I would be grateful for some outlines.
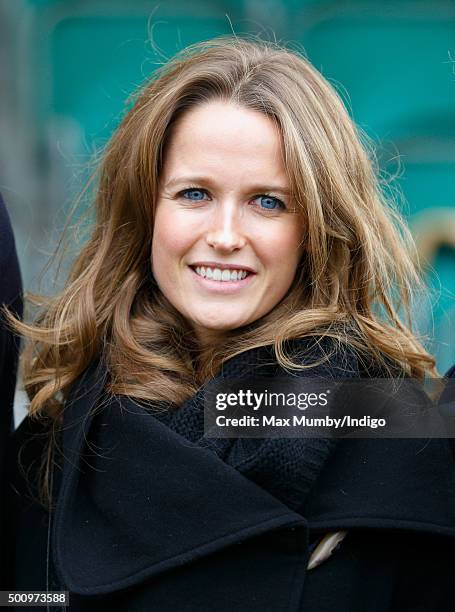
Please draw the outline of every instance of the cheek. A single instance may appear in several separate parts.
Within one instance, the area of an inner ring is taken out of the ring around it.
[[[303,251],[301,243],[302,239],[302,232],[300,227],[289,226],[285,226],[278,232],[271,233],[266,240],[262,240],[262,258],[280,286],[293,280],[297,266]]]
[[[152,244],[152,261],[155,266],[159,264],[165,267],[171,265],[174,260],[184,255],[188,247],[189,242],[188,237],[188,233],[175,215],[171,214],[167,214],[158,210],[155,221]]]

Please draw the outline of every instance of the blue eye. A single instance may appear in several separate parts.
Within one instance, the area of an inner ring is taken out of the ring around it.
[[[260,201],[260,206],[265,210],[272,210],[285,209],[285,206],[283,202],[277,198],[267,195],[258,195],[255,199]]]
[[[204,198],[206,194],[205,190],[194,188],[193,189],[189,189],[182,191],[179,195],[186,199],[194,201],[199,201],[204,200]]]

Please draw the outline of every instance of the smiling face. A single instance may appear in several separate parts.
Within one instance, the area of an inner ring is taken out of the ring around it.
[[[163,294],[192,325],[200,341],[204,341],[222,331],[235,329],[255,321],[269,312],[280,302],[291,286],[302,251],[303,222],[300,215],[293,210],[281,149],[281,134],[271,119],[261,113],[221,101],[212,101],[196,107],[185,113],[174,126],[166,151],[161,176],[152,243],[152,262],[154,278]]]

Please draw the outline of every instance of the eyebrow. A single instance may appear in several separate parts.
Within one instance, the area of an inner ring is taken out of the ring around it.
[[[181,177],[172,177],[167,183],[162,186],[165,188],[171,188],[181,184],[203,184],[213,186],[216,184],[208,177],[202,176],[183,176]],[[252,193],[271,192],[277,192],[289,196],[291,192],[289,189],[281,185],[272,185],[258,184],[256,185],[251,185],[247,191]]]

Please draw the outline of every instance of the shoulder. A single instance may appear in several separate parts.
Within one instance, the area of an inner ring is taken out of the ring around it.
[[[271,377],[278,377],[287,376],[290,372],[293,376],[336,379],[341,378],[377,378],[390,377],[392,371],[399,377],[402,373],[392,364],[388,367],[381,363],[371,354],[359,351],[347,335],[338,338],[321,334],[314,334],[300,338],[292,338],[283,342],[279,351],[272,344],[246,350],[226,360],[222,365],[220,373],[223,378],[243,378],[252,375]]]
[[[371,377],[377,375],[380,368],[371,357],[361,354],[347,338],[343,339],[325,335],[314,335],[308,337],[292,339],[284,343],[284,353],[289,360],[298,366],[305,366],[305,370],[295,370],[306,376],[318,376],[330,378],[354,378]]]
[[[295,363],[307,366],[311,365],[318,369],[313,371],[324,376],[335,378],[402,378],[405,374],[403,367],[379,351],[375,352],[373,348],[368,348],[366,342],[359,337],[359,333],[349,328],[337,336],[325,335],[314,335],[302,338],[298,338],[287,341],[284,346],[285,352]],[[312,369],[308,368],[308,375],[312,375]]]

